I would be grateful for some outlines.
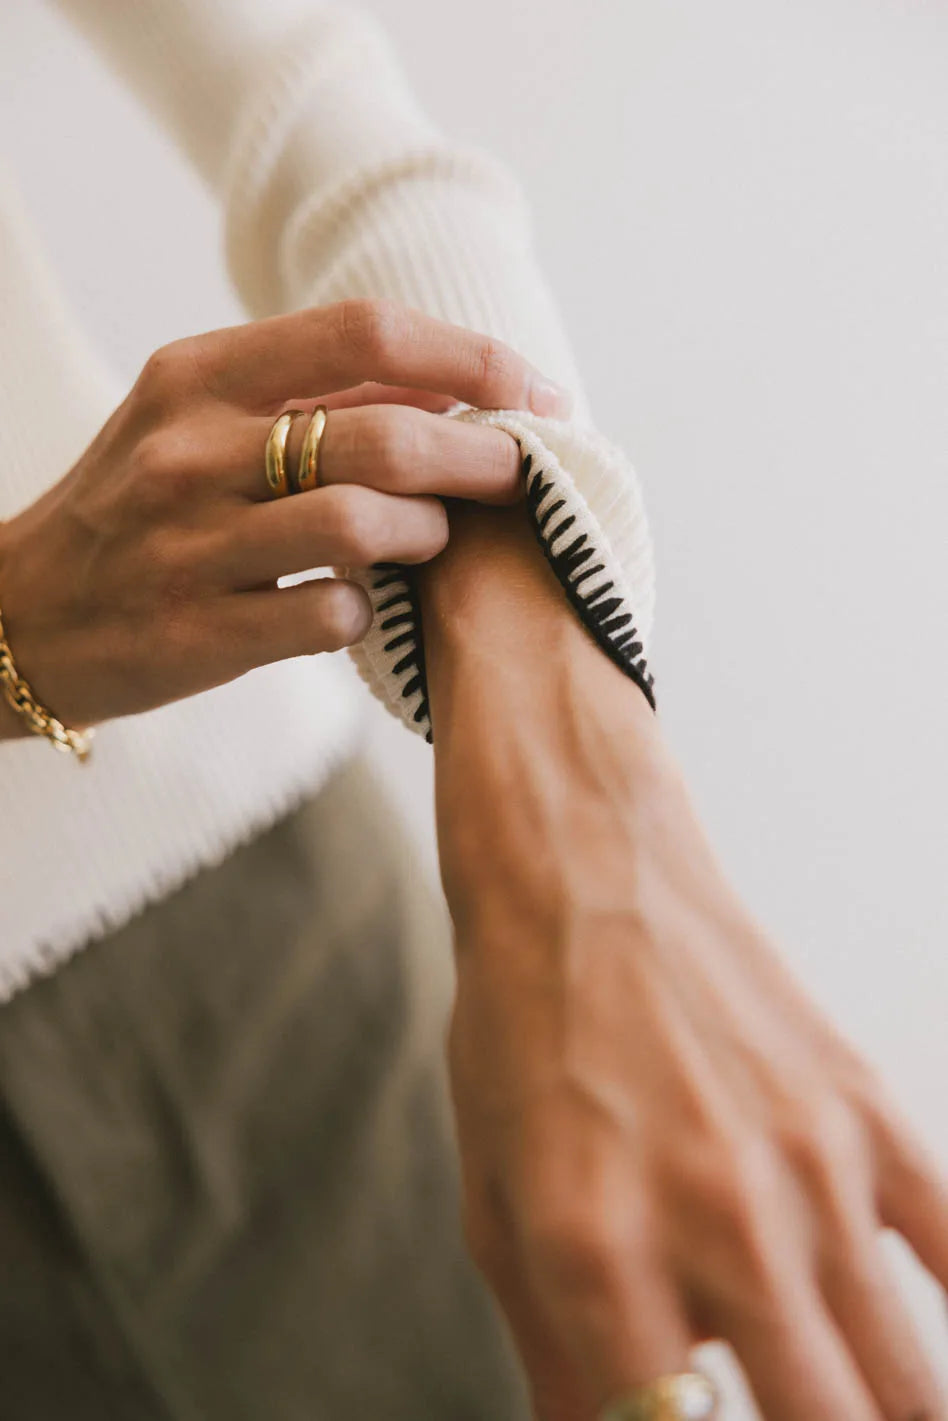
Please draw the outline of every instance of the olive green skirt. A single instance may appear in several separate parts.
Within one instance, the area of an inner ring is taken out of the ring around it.
[[[529,1413],[523,1378],[498,1311],[465,1253],[460,1234],[456,1154],[444,1070],[444,1035],[453,981],[448,933],[369,771],[355,764],[297,812],[0,1009],[0,1415],[4,1421],[341,1421],[370,1417],[396,1421],[522,1421]]]

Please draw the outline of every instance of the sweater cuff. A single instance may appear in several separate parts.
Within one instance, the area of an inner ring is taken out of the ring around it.
[[[500,427],[517,440],[521,452],[527,510],[540,544],[573,609],[604,653],[636,684],[655,708],[654,680],[647,659],[654,609],[655,580],[652,545],[639,482],[626,456],[591,428],[516,411],[480,411],[464,409],[446,416]],[[347,574],[366,588],[375,614],[367,637],[350,651],[358,671],[375,696],[410,728],[431,742],[432,734],[425,668],[423,627],[412,569],[390,562]]]

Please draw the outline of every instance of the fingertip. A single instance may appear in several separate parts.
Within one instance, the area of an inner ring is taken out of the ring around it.
[[[341,649],[354,645],[363,640],[372,625],[373,611],[367,591],[357,583],[338,578],[324,579],[325,587],[323,596],[322,621],[331,649]]]
[[[434,537],[431,557],[437,556],[448,545],[450,534],[450,522],[446,505],[441,499],[436,499],[437,509],[437,530]]]
[[[429,562],[441,553],[449,541],[450,527],[447,509],[441,498],[427,495],[413,495],[413,499],[419,512],[424,512],[424,530],[415,532],[411,547],[401,553],[399,560],[410,565],[417,565]]]
[[[535,414],[552,418],[565,419],[573,412],[574,398],[571,392],[563,386],[536,372],[532,378],[528,394],[529,409]]]

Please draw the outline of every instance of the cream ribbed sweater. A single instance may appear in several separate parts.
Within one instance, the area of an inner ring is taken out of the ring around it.
[[[580,566],[606,568],[596,633],[610,654],[631,664],[642,648],[614,627],[627,603],[641,639],[649,633],[653,584],[650,547],[637,487],[625,460],[587,429],[578,378],[551,298],[534,262],[521,194],[505,170],[483,156],[447,144],[418,108],[375,24],[348,9],[292,0],[60,0],[60,5],[102,51],[181,146],[221,201],[228,269],[251,318],[355,295],[391,297],[506,340],[579,395],[579,421],[567,428],[506,419],[533,470],[532,509],[546,530],[546,549],[578,609]],[[272,666],[192,700],[100,727],[91,766],[81,769],[37,739],[0,745],[0,1001],[262,829],[320,783],[353,746],[358,722],[356,689],[336,660],[322,656]],[[66,308],[9,176],[0,171],[0,518],[15,513],[66,471],[125,392],[102,366]],[[378,693],[418,727],[418,701],[408,694],[381,614],[362,652],[360,668]],[[581,525],[589,550],[576,552],[574,534]],[[273,735],[273,705],[280,706],[280,735]]]

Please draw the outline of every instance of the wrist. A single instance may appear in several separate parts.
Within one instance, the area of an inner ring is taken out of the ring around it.
[[[575,894],[597,897],[604,867],[608,884],[618,842],[626,856],[655,819],[655,810],[681,776],[661,737],[656,717],[640,689],[609,660],[578,620],[520,511],[465,510],[453,521],[449,547],[420,578],[434,736],[439,833],[445,886],[460,935],[486,943],[522,937],[527,921],[544,921]],[[626,861],[619,876],[634,870]]]
[[[656,716],[637,685],[606,657],[581,623],[544,556],[523,509],[496,509],[465,505],[451,512],[451,536],[445,552],[418,573],[428,662],[428,678],[439,755],[461,730],[466,757],[470,758],[472,732],[486,742],[512,734],[525,717],[538,738],[580,715],[636,742],[651,743],[658,739]]]
[[[4,696],[0,694],[0,742],[18,739],[26,738],[30,733],[22,717],[10,705]]]
[[[0,742],[27,737],[29,732],[22,717],[12,708],[0,686]],[[6,579],[5,575],[8,555],[6,549],[7,539],[6,535],[7,524],[0,521],[0,613],[4,609],[3,596]]]
[[[31,566],[31,556],[21,557],[16,534],[23,516],[0,525],[0,741],[25,738],[40,735],[54,742],[58,748],[75,750],[83,759],[87,752],[87,726],[61,721],[45,697],[46,661],[57,666],[57,658],[39,654],[48,651],[50,640],[36,611],[37,598],[29,592],[29,580],[23,572]]]

